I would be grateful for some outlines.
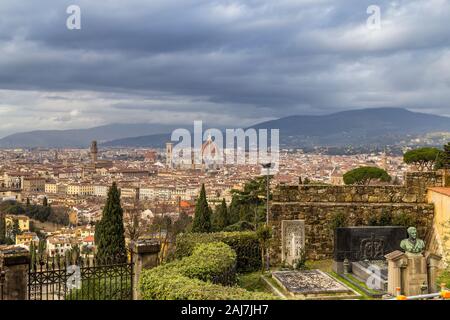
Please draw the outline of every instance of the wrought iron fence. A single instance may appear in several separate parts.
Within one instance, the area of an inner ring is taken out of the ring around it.
[[[1,270],[0,271],[0,301],[3,300],[4,300],[4,290],[5,276],[5,272]]]
[[[53,257],[31,262],[29,269],[28,282],[28,300],[131,300],[133,289],[133,261],[128,261],[125,259],[105,259],[101,261],[93,258],[78,258],[74,260],[56,257]]]

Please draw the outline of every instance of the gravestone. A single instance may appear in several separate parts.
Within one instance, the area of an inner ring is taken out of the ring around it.
[[[343,263],[345,259],[350,262],[365,261],[374,261],[385,260],[385,255],[396,250],[400,249],[400,241],[405,238],[407,233],[405,227],[391,226],[365,226],[363,227],[352,227],[336,228],[334,238],[334,259],[333,267],[335,272],[339,273],[343,273]]]
[[[317,269],[312,270],[282,271],[275,271],[272,273],[272,277],[283,289],[287,293],[292,296],[300,296],[319,299],[327,296],[331,296],[334,298],[339,298],[339,296],[348,297],[348,295],[355,295],[355,292],[341,282],[322,271]]]
[[[294,265],[295,261],[301,258],[303,249],[305,248],[305,224],[304,220],[282,220],[281,224],[282,238],[282,261],[289,265]]]

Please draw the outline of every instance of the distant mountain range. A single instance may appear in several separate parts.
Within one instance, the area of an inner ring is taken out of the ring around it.
[[[280,129],[280,144],[285,147],[342,146],[372,146],[394,145],[431,132],[450,132],[450,118],[441,116],[413,112],[400,108],[376,108],[345,111],[327,115],[313,116],[303,115],[291,116],[256,124],[251,128],[260,129]],[[104,147],[163,147],[165,143],[170,140],[170,133],[174,128],[183,127],[179,125],[170,126],[162,125],[136,124],[113,124],[89,129],[67,130],[37,131],[13,134],[0,140],[0,147],[4,148],[21,147],[87,147],[91,140],[96,140]]]
[[[172,125],[144,124],[111,124],[92,128],[84,129],[58,130],[40,130],[13,134],[0,139],[0,148],[30,148],[35,147],[52,148],[77,147],[84,148],[89,146],[92,140],[96,140],[100,143],[112,140],[133,136],[137,136],[153,134],[158,134],[171,131],[180,126]]]
[[[301,146],[305,147],[320,146],[343,146],[347,145],[358,146],[371,145],[375,146],[400,144],[400,142],[432,132],[450,132],[450,118],[436,115],[412,112],[401,108],[373,108],[339,112],[328,115],[316,116],[291,116],[254,125],[255,129],[268,128],[266,129],[280,128],[280,136],[281,144],[287,146]]]
[[[257,124],[251,127],[257,129],[280,129],[280,144],[285,147],[343,146],[375,146],[394,145],[431,132],[450,132],[450,118],[441,116],[413,112],[400,108],[374,108],[339,112],[328,115],[312,116],[307,115],[291,116]],[[162,147],[164,143],[170,140],[170,134],[165,135],[149,135],[115,140],[104,143],[104,146],[113,147],[121,146],[144,147]]]

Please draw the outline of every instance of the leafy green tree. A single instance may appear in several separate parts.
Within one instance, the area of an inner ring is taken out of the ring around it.
[[[255,231],[255,225],[249,222],[245,221],[238,221],[237,223],[226,226],[222,231],[230,232],[243,231]]]
[[[181,234],[179,233],[187,232],[192,224],[192,219],[189,215],[184,212],[181,212],[178,218],[173,224],[173,228],[172,232],[174,242],[176,239],[176,235]]]
[[[212,232],[211,215],[211,209],[208,204],[206,196],[206,192],[204,184],[202,184],[200,195],[197,201],[195,211],[192,230],[194,232]]]
[[[46,207],[48,206],[48,201],[47,197],[44,197],[43,200],[43,206]]]
[[[95,236],[95,241],[97,248],[96,259],[97,257],[100,261],[104,261],[107,259],[114,259],[118,262],[124,262],[127,258],[127,254],[125,244],[125,231],[123,221],[123,211],[120,200],[120,193],[115,182],[114,182],[108,191],[108,195],[105,206],[104,205],[101,221],[96,225]]]
[[[416,166],[420,171],[428,170],[432,170],[435,163],[438,159],[440,153],[440,149],[429,147],[420,148],[408,151],[404,154],[403,159],[406,164],[412,164]]]
[[[266,198],[267,196],[266,191],[267,179],[265,175],[249,181],[244,185],[243,190],[232,190],[232,199],[229,212],[229,223],[234,224],[240,221],[246,221],[256,224],[265,221],[265,212]]]
[[[224,229],[225,227],[229,225],[228,209],[226,204],[225,199],[223,199],[221,205],[217,207],[212,217],[212,223],[214,232],[215,231],[220,231]]]
[[[369,185],[372,180],[376,180],[384,182],[388,182],[392,180],[388,173],[384,170],[380,168],[376,167],[360,167],[349,171],[343,175],[343,179],[345,184],[349,185],[353,184],[364,185]]]

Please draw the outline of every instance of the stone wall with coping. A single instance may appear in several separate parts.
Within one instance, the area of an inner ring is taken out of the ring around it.
[[[405,174],[405,184],[401,186],[393,185],[353,185],[343,186],[321,185],[309,185],[279,186],[273,195],[273,202],[332,202],[395,203],[423,203],[427,201],[427,187],[443,186],[443,175],[439,172],[409,172]]]
[[[347,226],[370,225],[382,216],[387,214],[398,224],[406,220],[417,226],[420,237],[426,240],[431,237],[434,211],[434,206],[427,203],[427,187],[442,186],[443,181],[441,173],[431,172],[412,172],[406,174],[404,186],[330,186],[311,185],[289,186],[280,186],[274,191],[271,206],[270,219],[274,232],[274,239],[272,243],[271,254],[274,263],[281,263],[281,221],[298,219],[305,220],[305,246],[307,257],[314,260],[331,258],[333,251],[333,226],[337,216],[344,217]]]

